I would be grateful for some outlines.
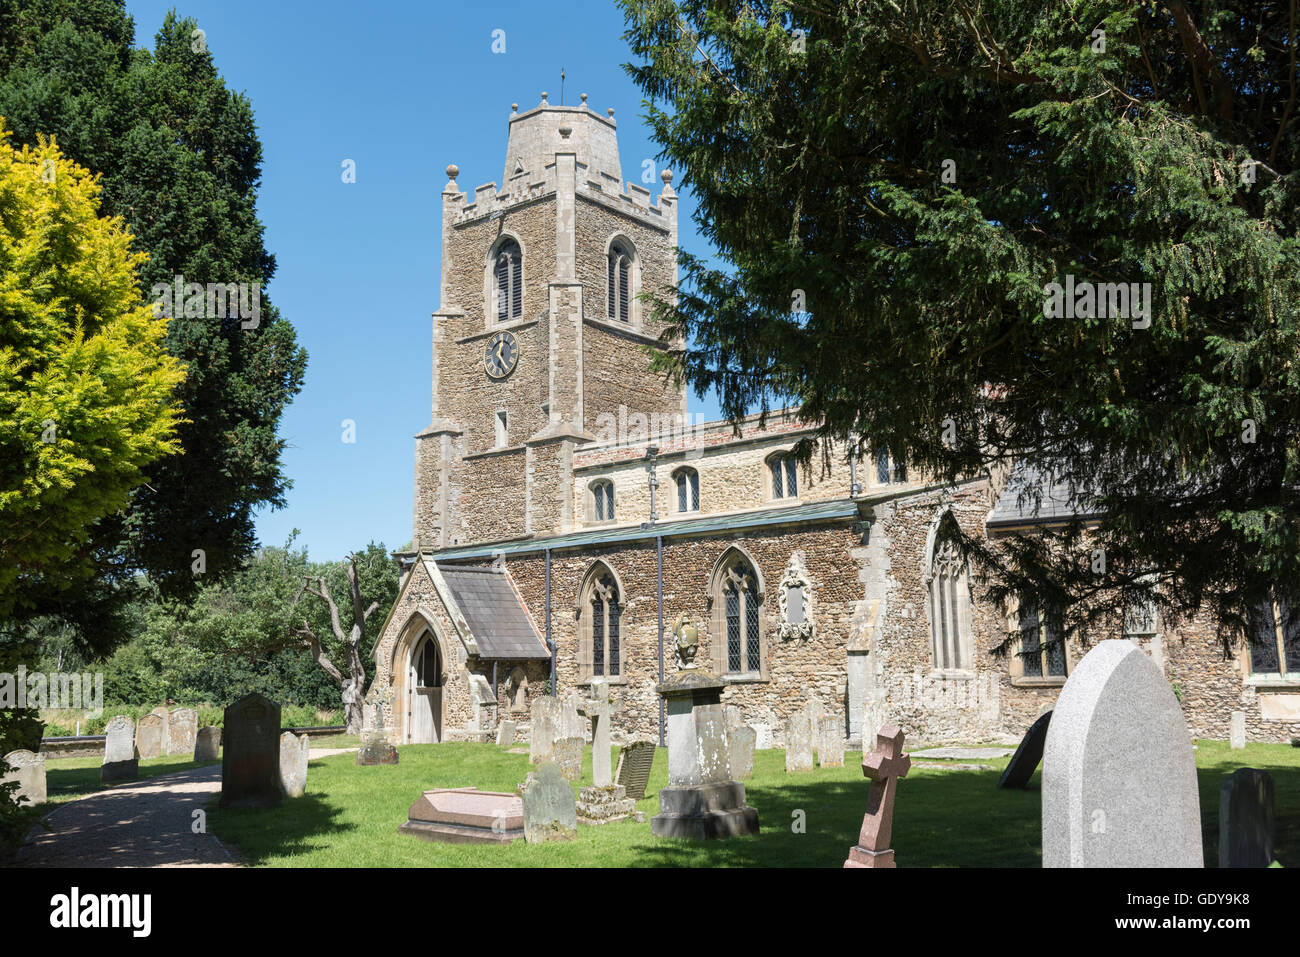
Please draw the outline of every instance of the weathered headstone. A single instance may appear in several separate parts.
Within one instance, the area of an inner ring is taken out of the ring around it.
[[[279,769],[282,795],[289,797],[300,797],[304,794],[308,770],[309,748],[309,736],[305,735],[300,737],[290,732],[283,732],[280,738],[279,759]]]
[[[892,834],[892,819],[898,779],[906,775],[910,767],[910,757],[903,753],[904,733],[895,726],[884,726],[878,733],[876,750],[864,755],[862,767],[864,775],[871,780],[866,811],[861,827],[857,845],[851,848],[843,867],[848,868],[895,868],[894,852],[890,846]]]
[[[580,711],[582,704],[582,700],[576,692],[572,692],[563,699],[561,707],[558,737],[581,737],[585,740],[590,731],[589,722],[582,717]]]
[[[225,709],[223,727],[221,807],[278,806],[281,800],[279,759],[280,755],[281,709],[278,704],[259,694],[253,692]]]
[[[530,723],[530,763],[537,765],[552,760],[555,742],[558,732],[559,703],[553,696],[543,695],[533,699],[531,706]]]
[[[1220,790],[1219,835],[1219,867],[1224,868],[1268,868],[1273,860],[1275,824],[1274,783],[1269,772],[1251,768],[1239,768],[1224,781]]]
[[[861,744],[864,755],[872,749],[877,738],[879,730],[889,722],[883,697],[879,691],[874,691],[866,696],[863,706],[860,724]]]
[[[577,781],[581,778],[583,751],[583,737],[564,737],[555,742],[553,752],[553,762],[557,765],[565,779],[571,781]]]
[[[168,723],[169,723],[170,711],[165,706],[161,706],[152,710],[150,714],[159,716],[162,720],[161,735],[162,746],[165,754],[166,743],[168,739],[169,730]]]
[[[834,717],[823,717],[817,746],[818,756],[818,764],[822,767],[844,767],[844,742],[841,719]]]
[[[140,759],[149,759],[159,757],[165,753],[164,734],[164,719],[156,713],[151,713],[141,718],[136,729],[136,745]]]
[[[447,843],[509,843],[524,836],[522,799],[517,795],[501,792],[482,792],[470,787],[455,789],[434,789],[426,792],[409,808],[407,821],[399,827],[398,832],[426,840]]]
[[[813,746],[811,721],[807,710],[802,709],[789,716],[786,731],[786,753],[786,772],[809,771],[813,769]]]
[[[1195,762],[1190,739],[1180,706],[1158,666],[1136,645],[1125,639],[1099,641],[1080,661],[1060,692],[1047,733],[1042,774],[1042,855],[1043,867],[1203,867],[1201,825]]]
[[[645,796],[656,751],[655,742],[648,740],[637,740],[624,745],[620,750],[615,780],[617,785],[624,787],[628,796],[634,800],[642,800]]]
[[[111,719],[106,726],[106,737],[104,759],[101,771],[101,782],[105,784],[127,780],[134,780],[138,775],[138,752],[135,745],[135,724],[129,716],[120,715]]]
[[[1026,788],[1042,757],[1052,714],[1050,710],[1039,717],[1029,728],[997,783],[997,788]]]
[[[1230,718],[1230,735],[1229,740],[1231,749],[1236,750],[1244,749],[1246,744],[1246,717],[1244,711],[1233,711]]]
[[[181,708],[171,712],[167,721],[167,754],[191,754],[194,750],[197,731],[197,714],[193,709]]]
[[[728,731],[743,725],[743,719],[741,710],[738,706],[732,705],[726,705],[725,709],[726,715],[726,724]]]
[[[520,789],[523,815],[523,828],[526,841],[531,844],[559,840],[571,840],[576,836],[577,822],[576,802],[571,785],[554,762],[545,762],[534,772],[530,772]]]
[[[756,738],[755,729],[747,725],[741,725],[729,731],[728,739],[729,764],[732,777],[738,781],[748,780],[752,776]]]
[[[773,740],[772,727],[770,723],[755,723],[750,726],[754,729],[756,735],[755,748],[758,750],[767,750],[773,748]]]
[[[0,779],[1,784],[16,780],[19,788],[11,795],[14,802],[19,804],[36,805],[44,803],[47,798],[45,755],[24,749],[18,749],[6,755],[0,770],[4,772]]]
[[[195,762],[216,761],[220,757],[221,729],[214,726],[206,726],[197,733],[194,755]]]
[[[499,746],[510,746],[514,744],[517,724],[515,720],[503,720],[498,724],[496,743]]]
[[[389,731],[384,727],[362,729],[360,737],[360,744],[354,764],[361,766],[394,765],[399,764],[399,755],[389,738]]]

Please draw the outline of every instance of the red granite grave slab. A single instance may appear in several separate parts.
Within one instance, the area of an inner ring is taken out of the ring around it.
[[[433,840],[499,842],[513,840],[522,835],[523,821],[522,801],[519,795],[506,792],[486,792],[471,788],[435,789],[425,792],[408,810],[409,820],[400,830]]]

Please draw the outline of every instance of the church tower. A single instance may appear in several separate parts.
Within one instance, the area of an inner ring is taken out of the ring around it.
[[[612,438],[603,424],[627,420],[629,415],[684,416],[686,392],[648,369],[660,331],[638,294],[667,298],[677,284],[677,199],[667,170],[656,203],[647,189],[622,181],[613,108],[601,117],[586,106],[552,106],[544,92],[539,107],[521,113],[514,105],[509,120],[503,187],[491,182],[467,194],[457,185],[458,167],[450,164],[442,197],[440,307],[433,315],[432,422],[416,436],[414,549],[425,550],[562,533],[575,529],[572,453],[581,446]]]

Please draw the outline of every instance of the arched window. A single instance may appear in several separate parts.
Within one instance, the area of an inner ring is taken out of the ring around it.
[[[614,320],[630,323],[634,292],[632,288],[633,278],[633,257],[630,249],[624,241],[620,240],[613,243],[610,248],[607,261],[607,318]]]
[[[577,611],[580,621],[580,670],[584,678],[595,677],[620,678],[623,673],[621,634],[621,620],[625,600],[616,576],[608,566],[599,561],[589,572],[581,589]]]
[[[604,478],[591,483],[589,487],[589,509],[590,521],[597,522],[606,522],[615,520],[614,489],[612,481]]]
[[[767,465],[770,476],[772,499],[793,498],[798,497],[797,464],[795,457],[788,453],[779,453],[768,458]]]
[[[699,510],[699,474],[694,468],[685,467],[677,470],[673,473],[676,490],[677,512],[693,512]]]
[[[715,571],[711,596],[712,615],[711,630],[714,664],[720,674],[731,676],[765,677],[763,605],[764,598],[762,582],[751,561],[738,549],[731,549]]]
[[[493,265],[493,313],[497,324],[522,318],[522,254],[518,243],[511,239],[506,239],[497,249]]]
[[[1294,681],[1300,677],[1300,608],[1293,605],[1283,590],[1274,589],[1274,595],[1253,607],[1248,617],[1248,638],[1251,675],[1265,675],[1286,681]]]
[[[936,669],[966,670],[971,669],[969,580],[966,562],[953,540],[945,540],[935,547],[929,573],[929,616],[931,628],[933,660]]]

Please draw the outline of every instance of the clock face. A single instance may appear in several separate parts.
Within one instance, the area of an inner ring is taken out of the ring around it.
[[[488,340],[485,351],[484,362],[486,372],[491,378],[502,379],[509,375],[515,367],[518,357],[518,348],[514,335],[507,331],[496,333]]]

